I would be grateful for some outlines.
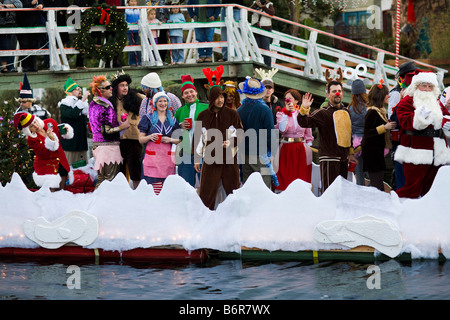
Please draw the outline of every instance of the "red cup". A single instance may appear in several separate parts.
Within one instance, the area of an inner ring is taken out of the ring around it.
[[[191,118],[187,118],[184,120],[188,121],[189,126],[188,129],[191,129],[192,127],[193,119]]]
[[[155,142],[156,144],[160,144],[162,139],[162,134],[158,134],[158,137],[156,141],[155,139]]]
[[[399,129],[395,129],[397,130],[391,130],[391,133],[392,141],[399,141],[400,136],[399,131]]]
[[[349,162],[349,166],[348,170],[349,172],[353,172],[356,166],[356,162],[351,161]]]

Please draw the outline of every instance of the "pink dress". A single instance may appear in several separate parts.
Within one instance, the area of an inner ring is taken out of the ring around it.
[[[314,139],[311,128],[302,128],[297,122],[298,109],[292,113],[283,108],[284,109],[276,114],[277,122],[275,128],[279,129],[282,138],[280,148],[279,163],[277,175],[279,186],[275,188],[282,191],[286,189],[290,183],[297,179],[301,179],[307,182],[311,183],[312,161],[312,151],[308,144],[312,144]]]

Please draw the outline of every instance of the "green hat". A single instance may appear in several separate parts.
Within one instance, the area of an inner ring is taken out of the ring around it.
[[[69,77],[65,83],[64,85],[64,89],[66,93],[69,93],[78,87],[80,86],[76,83]]]

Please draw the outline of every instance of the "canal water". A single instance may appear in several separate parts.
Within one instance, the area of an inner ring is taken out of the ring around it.
[[[450,263],[430,260],[401,263],[394,260],[372,264],[363,264],[351,262],[321,262],[316,264],[300,262],[267,262],[211,259],[202,263],[152,263],[124,264],[118,263],[86,264],[27,262],[0,260],[0,300],[189,300],[346,300],[445,300],[450,298]]]

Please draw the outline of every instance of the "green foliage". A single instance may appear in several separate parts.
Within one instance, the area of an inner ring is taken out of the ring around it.
[[[15,129],[13,121],[14,115],[16,108],[11,101],[1,100],[0,105],[0,182],[3,186],[10,181],[14,172],[18,173],[28,188],[35,188],[34,182],[32,180],[31,175],[33,171],[33,163],[34,157],[32,152],[27,145],[26,138],[23,134]]]
[[[115,6],[111,7],[106,4],[102,4],[99,6],[94,6],[84,12],[82,16],[81,27],[75,39],[75,48],[85,55],[104,60],[110,60],[114,57],[122,53],[123,50],[127,43],[126,34],[128,27],[122,12],[118,12]],[[89,32],[90,28],[96,25],[105,25],[105,31],[102,35],[97,32]],[[109,15],[109,21],[107,20]]]

